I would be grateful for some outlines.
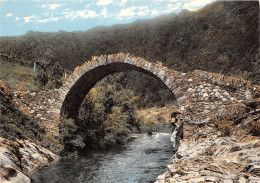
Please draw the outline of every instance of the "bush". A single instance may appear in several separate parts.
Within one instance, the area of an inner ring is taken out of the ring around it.
[[[62,144],[63,148],[61,154],[66,155],[67,155],[70,153],[76,153],[80,150],[82,150],[85,146],[83,135],[78,131],[78,126],[76,125],[76,121],[73,119],[64,119],[60,122],[59,127],[59,131],[60,143]]]
[[[42,134],[39,139],[42,146],[48,149],[54,153],[57,154],[61,154],[59,153],[63,150],[63,146],[57,138],[49,134]]]
[[[128,89],[126,89],[119,83],[118,79],[120,80],[120,75],[114,75],[106,78],[97,83],[95,87],[90,90],[87,96],[80,109],[79,114],[80,125],[79,129],[83,129],[85,130],[80,130],[77,133],[83,134],[84,139],[85,147],[90,149],[95,148],[107,148],[118,144],[122,145],[128,140],[128,134],[140,123],[136,123],[136,101],[137,97],[135,97],[134,92]]]
[[[112,113],[107,116],[107,118],[104,122],[104,133],[105,131],[104,141],[103,143],[108,147],[112,145],[118,144],[122,145],[126,141],[128,134],[132,133],[131,132],[128,126],[128,116],[127,114],[122,112],[122,108],[118,107],[113,107],[112,109]]]
[[[59,125],[59,136],[62,142],[63,141],[69,139],[71,139],[73,137],[75,130],[76,132],[77,127],[75,123],[75,120],[71,119],[65,119],[61,121]]]
[[[35,79],[38,85],[43,89],[51,89],[58,88],[62,85],[63,81],[64,68],[63,68],[57,63],[47,62],[49,63],[43,62],[42,63],[38,63],[39,67],[37,70],[37,75],[36,79]]]
[[[254,136],[260,136],[260,121],[259,120],[257,121],[252,123],[252,125],[250,131]]]
[[[222,136],[230,136],[232,133],[234,129],[234,121],[231,121],[221,120],[216,122],[218,130],[220,130]]]

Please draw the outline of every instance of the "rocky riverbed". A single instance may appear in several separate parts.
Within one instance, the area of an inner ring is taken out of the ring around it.
[[[181,138],[175,134],[181,134],[174,132],[172,137],[176,148],[178,149],[175,155],[174,155],[172,164],[168,165],[168,171],[163,175],[158,177],[157,183],[174,182],[234,182],[260,182],[260,141],[259,137],[243,134],[241,132],[244,128],[248,128],[249,123],[244,126],[241,126],[242,129],[238,129],[229,137],[222,137],[220,132],[209,126],[199,127],[195,128],[189,125],[184,126],[183,130],[184,134],[184,139],[180,140],[180,143],[176,143],[176,140]]]
[[[188,74],[182,74],[190,84],[186,92],[186,99],[179,107],[180,114],[176,116],[177,122],[175,122],[176,127],[172,137],[173,145],[176,150],[172,163],[168,165],[168,171],[158,177],[156,183],[191,182],[250,182],[255,183],[260,181],[260,113],[259,86],[254,86],[250,84],[237,83],[231,87],[229,83],[230,78],[217,80],[221,76],[200,72],[200,79],[200,85],[194,86],[193,84],[196,79],[199,79]],[[216,85],[210,84],[212,80]]]

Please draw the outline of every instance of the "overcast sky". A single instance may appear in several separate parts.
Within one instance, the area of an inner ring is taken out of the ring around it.
[[[28,30],[47,32],[53,32],[61,30],[68,31],[86,30],[98,26],[105,26],[117,24],[129,23],[141,19],[151,18],[159,15],[163,15],[171,13],[178,13],[183,9],[194,10],[202,7],[214,1],[215,0],[50,0],[0,0],[0,36],[12,36],[25,34]]]

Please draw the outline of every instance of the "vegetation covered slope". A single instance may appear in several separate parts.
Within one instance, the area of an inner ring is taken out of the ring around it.
[[[30,119],[13,104],[12,99],[12,95],[8,87],[4,82],[0,80],[0,137],[3,137],[8,139],[12,139],[16,138],[21,139],[30,139],[34,141],[35,142],[40,142],[41,145],[47,148],[56,153],[60,151],[61,147],[61,146],[55,138],[45,133],[44,129],[40,128],[38,124],[34,121]]]
[[[216,2],[197,11],[182,11],[179,15],[174,14],[165,16],[161,16],[150,20],[142,20],[131,24],[123,25],[117,25],[109,27],[99,27],[83,32],[67,32],[61,31],[54,33],[29,32],[25,35],[16,37],[1,37],[0,44],[2,59],[15,62],[19,61],[30,65],[35,61],[46,60],[56,61],[64,67],[70,70],[88,60],[94,55],[108,54],[122,52],[127,52],[144,58],[150,61],[160,60],[167,66],[173,69],[185,72],[198,69],[227,74],[240,76],[254,81],[259,83],[259,65],[257,53],[259,39],[258,38],[258,21],[259,1],[228,1],[226,2]]]

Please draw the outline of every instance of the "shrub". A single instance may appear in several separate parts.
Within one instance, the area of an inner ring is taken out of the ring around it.
[[[252,123],[252,125],[250,131],[254,136],[260,136],[260,120],[257,121]]]
[[[73,119],[64,119],[60,122],[59,127],[59,132],[60,142],[62,145],[63,146],[61,154],[66,155],[72,155],[72,153],[76,153],[80,150],[82,150],[85,146],[83,135],[78,131],[78,126],[76,125],[76,121]]]
[[[61,121],[59,125],[59,136],[61,141],[64,142],[66,140],[73,138],[74,132],[76,131],[77,127],[75,123],[75,120],[71,119],[65,119]]]
[[[216,122],[218,130],[220,130],[222,136],[230,136],[232,133],[234,129],[234,121],[231,121],[221,120]]]
[[[136,103],[136,98],[133,91],[123,88],[121,84],[119,84],[117,80],[120,75],[113,75],[116,77],[108,77],[97,83],[95,87],[90,90],[87,96],[80,109],[79,115],[80,125],[80,129],[85,129],[79,133],[84,134],[84,141],[86,144],[85,148],[107,148],[119,144],[124,144],[128,138],[128,134],[131,132],[134,127],[138,125],[135,120],[136,116],[135,109],[136,111],[135,101]]]
[[[48,149],[54,153],[59,154],[63,150],[63,146],[57,138],[49,134],[42,134],[39,139],[42,146]]]
[[[126,113],[122,112],[122,108],[120,107],[113,107],[112,109],[112,113],[108,115],[106,120],[104,122],[104,133],[105,131],[104,141],[103,143],[108,147],[112,145],[119,144],[124,144],[125,140],[126,142],[126,137],[131,133],[130,129],[128,127],[128,116]]]
[[[155,119],[151,117],[147,118],[143,118],[145,119],[143,121],[145,125],[150,126],[154,125],[154,123]]]
[[[15,64],[11,63],[4,63],[1,59],[0,62],[0,78],[7,83],[14,89],[23,90],[27,90],[52,89],[57,88],[61,86],[63,82],[63,76],[64,70],[58,63],[54,64],[52,64],[44,69],[43,69],[36,67],[36,73],[35,71],[34,73],[32,68],[28,66],[24,66],[16,63]]]
[[[225,110],[223,111],[221,115],[221,119],[228,121],[235,121],[242,118],[247,112],[247,108],[245,104],[233,104],[225,106]]]

